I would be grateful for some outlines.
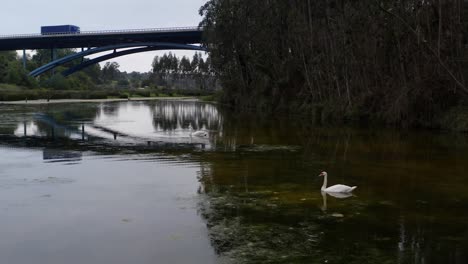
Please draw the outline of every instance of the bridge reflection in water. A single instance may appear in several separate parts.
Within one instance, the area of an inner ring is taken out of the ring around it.
[[[222,134],[222,118],[215,106],[210,104],[201,104],[195,101],[168,101],[153,103],[133,101],[121,103],[108,103],[88,105],[82,109],[76,108],[72,105],[66,106],[64,111],[55,112],[53,105],[45,108],[40,107],[36,113],[23,118],[17,125],[13,135],[21,137],[37,137],[49,139],[65,138],[71,140],[99,142],[116,145],[132,144],[150,146],[168,146],[172,144],[180,144],[209,150],[215,147],[217,138]],[[190,126],[197,130],[206,130],[210,135],[206,138],[191,136]],[[63,109],[64,105],[58,105],[57,109]]]

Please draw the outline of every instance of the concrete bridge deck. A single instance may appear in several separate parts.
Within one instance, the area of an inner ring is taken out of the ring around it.
[[[119,44],[134,43],[163,42],[181,44],[193,44],[201,42],[202,33],[202,29],[195,27],[178,27],[176,28],[166,28],[146,29],[124,30],[92,31],[86,31],[74,34],[56,34],[50,35],[32,34],[10,35],[0,35],[0,51],[13,50],[52,49],[69,48],[86,48],[110,46]]]

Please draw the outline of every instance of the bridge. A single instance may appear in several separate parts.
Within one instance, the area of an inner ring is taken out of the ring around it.
[[[129,30],[87,31],[78,33],[50,34],[45,35],[41,34],[0,35],[0,51],[23,50],[23,66],[26,67],[26,50],[49,49],[52,51],[51,62],[36,69],[30,72],[30,76],[36,77],[46,72],[73,60],[81,59],[81,63],[63,72],[63,76],[67,76],[94,64],[117,57],[123,56],[136,53],[158,50],[187,50],[204,51],[205,49],[197,44],[201,43],[202,35],[202,29],[195,27],[179,27],[174,28],[137,29]],[[64,48],[68,48],[81,49],[81,51],[62,58],[57,59],[55,50]],[[83,57],[107,51],[113,51],[112,53],[103,55],[93,59],[87,60]]]

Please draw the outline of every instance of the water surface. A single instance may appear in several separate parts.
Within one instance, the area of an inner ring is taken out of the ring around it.
[[[266,117],[237,114],[214,105],[190,101],[170,101],[89,103],[46,105],[0,105],[0,263],[314,263],[468,263],[468,181],[467,175],[468,147],[466,135],[440,132],[312,126],[306,118]],[[335,197],[320,193],[321,181],[317,176],[323,170],[328,171],[330,184],[340,183],[359,186],[352,197]],[[208,138],[191,137],[189,126],[210,132]]]

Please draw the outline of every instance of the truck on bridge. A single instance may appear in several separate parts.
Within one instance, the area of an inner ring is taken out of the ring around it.
[[[73,25],[56,25],[52,26],[42,26],[41,29],[41,34],[44,35],[63,34],[79,34],[80,32],[80,27]]]

